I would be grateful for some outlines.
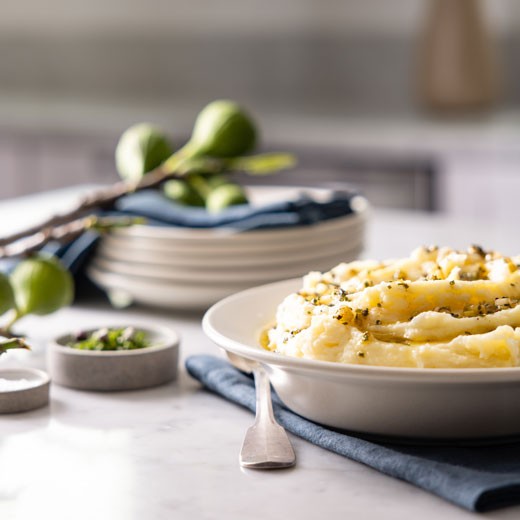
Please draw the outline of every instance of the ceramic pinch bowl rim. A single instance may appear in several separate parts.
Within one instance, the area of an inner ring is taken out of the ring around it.
[[[13,380],[25,379],[31,382],[38,382],[27,387],[8,390],[0,391],[0,414],[6,414],[26,412],[40,408],[48,405],[49,401],[50,377],[45,371],[35,368],[21,367],[0,368],[0,379],[12,379],[8,376],[14,376]]]
[[[178,371],[179,349],[181,339],[177,331],[167,326],[131,324],[112,324],[88,328],[85,332],[90,333],[103,328],[121,328],[131,326],[138,330],[143,331],[149,336],[151,345],[141,349],[113,351],[102,351],[80,350],[69,347],[66,343],[75,337],[73,332],[62,334],[48,342],[47,365],[53,383],[78,390],[110,392],[136,390],[160,386],[176,379]]]
[[[317,423],[342,430],[396,439],[451,440],[470,440],[512,437],[520,435],[520,367],[504,368],[405,368],[346,364],[291,357],[262,349],[259,340],[261,331],[273,323],[277,306],[284,297],[300,288],[302,279],[293,279],[261,286],[237,293],[222,300],[207,311],[203,319],[203,330],[214,343],[228,351],[264,364],[273,386],[283,403],[294,412]]]

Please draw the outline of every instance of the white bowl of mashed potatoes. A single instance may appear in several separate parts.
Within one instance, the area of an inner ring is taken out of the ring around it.
[[[447,438],[476,438],[517,435],[520,431],[520,257],[508,257],[474,246],[465,251],[456,251],[446,248],[419,248],[403,259],[383,261],[357,261],[339,265],[325,273],[311,272],[302,279],[289,280],[255,288],[230,296],[212,307],[204,316],[203,327],[208,336],[220,346],[239,355],[262,362],[269,372],[273,386],[284,403],[295,412],[316,422],[342,429],[372,434],[432,439]]]

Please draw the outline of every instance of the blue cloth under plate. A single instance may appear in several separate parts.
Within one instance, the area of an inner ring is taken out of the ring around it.
[[[303,190],[301,194],[293,200],[284,201],[258,206],[244,204],[231,207],[217,214],[212,214],[201,208],[181,206],[175,203],[156,190],[144,190],[137,193],[123,197],[116,202],[114,210],[102,214],[113,216],[143,216],[149,225],[166,226],[175,226],[195,228],[209,228],[226,227],[236,229],[241,231],[310,225],[322,221],[345,216],[353,212],[351,201],[354,195],[351,191],[330,190],[330,194],[326,201],[316,201]],[[71,243],[60,247],[50,244],[44,249],[59,257],[74,275],[80,273],[96,244],[98,235],[88,231]]]
[[[300,194],[292,200],[282,201],[257,206],[246,204],[234,206],[216,214],[212,214],[201,208],[182,206],[172,201],[156,190],[146,190],[126,196],[118,200],[112,210],[97,213],[106,216],[143,216],[149,225],[200,228],[210,228],[227,227],[242,231],[311,225],[323,221],[348,215],[353,212],[351,202],[355,194],[346,190],[338,189],[323,191],[327,196],[317,201],[303,187]],[[76,294],[83,296],[99,292],[86,276],[84,268],[95,250],[99,235],[93,232],[86,232],[70,243],[62,246],[52,243],[45,246],[44,251],[59,257],[76,279]],[[0,271],[9,271],[16,265],[17,259],[0,261]]]
[[[171,201],[160,192],[152,190],[145,190],[125,197],[116,202],[115,209],[125,214],[139,215],[148,218],[150,222],[159,225],[172,225],[186,227],[201,228],[229,227],[241,230],[263,229],[281,227],[307,225],[342,216],[352,213],[351,201],[353,193],[346,191],[331,191],[327,201],[317,201],[303,191],[296,199],[255,206],[246,204],[232,206],[217,214],[209,213],[204,208],[181,206]]]
[[[307,420],[288,410],[273,391],[274,414],[282,426],[294,434],[318,446],[365,464],[386,474],[406,481],[435,494],[464,508],[475,511],[485,511],[520,503],[520,440],[507,439],[502,442],[474,443],[413,444],[388,439],[378,440],[363,438],[355,434],[335,431]],[[185,363],[188,372],[210,390],[253,411],[255,410],[255,398],[254,381],[222,359],[206,355],[190,356]]]

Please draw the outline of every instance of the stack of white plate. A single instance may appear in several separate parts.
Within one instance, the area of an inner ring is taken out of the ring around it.
[[[350,261],[358,257],[363,246],[368,204],[364,198],[356,197],[352,202],[355,213],[306,226],[265,229],[238,232],[229,228],[199,229],[169,226],[165,227],[141,225],[119,230],[103,238],[88,269],[90,278],[109,293],[114,301],[135,302],[160,307],[180,309],[205,309],[225,296],[250,287],[278,280],[300,276],[312,270],[324,271],[343,261]],[[295,199],[304,191],[318,200],[322,197],[330,196],[330,190],[268,187],[254,187],[248,192],[251,202],[258,205],[279,200]]]

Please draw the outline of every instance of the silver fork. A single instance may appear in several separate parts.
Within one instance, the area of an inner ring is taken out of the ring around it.
[[[253,372],[255,381],[256,393],[256,415],[254,424],[246,431],[240,454],[239,461],[242,467],[253,469],[278,469],[292,467],[296,461],[294,451],[284,428],[277,423],[273,413],[270,385],[268,376],[261,364],[244,358],[230,352],[226,352],[229,359],[234,366],[248,373]]]

